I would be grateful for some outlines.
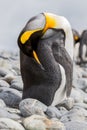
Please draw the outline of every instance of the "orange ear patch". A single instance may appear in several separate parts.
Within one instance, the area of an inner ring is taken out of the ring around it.
[[[46,19],[46,23],[44,28],[43,33],[49,28],[54,28],[56,25],[56,19],[55,21],[54,17],[50,16],[52,15],[45,14]]]
[[[80,38],[78,36],[74,36],[74,39],[77,40]]]
[[[36,32],[41,30],[43,29],[35,29],[37,30],[33,30],[27,31],[25,32],[21,35],[20,40],[22,44],[25,44],[26,42],[34,32]]]

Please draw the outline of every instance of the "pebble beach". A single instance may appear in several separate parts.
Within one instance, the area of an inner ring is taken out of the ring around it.
[[[22,95],[23,85],[21,77],[20,68],[20,64],[19,53],[0,51],[0,130],[87,130],[87,64],[81,66],[77,65],[74,63],[73,85],[73,86],[70,98],[66,100],[57,106],[55,107],[49,106],[49,107],[39,101],[35,99],[28,99],[22,100]]]

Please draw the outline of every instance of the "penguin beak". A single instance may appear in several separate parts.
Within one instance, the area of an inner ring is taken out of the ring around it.
[[[38,62],[37,63],[41,64],[37,55],[35,51],[33,51],[33,55],[34,59]]]

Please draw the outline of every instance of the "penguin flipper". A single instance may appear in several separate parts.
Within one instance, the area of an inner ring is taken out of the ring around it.
[[[56,61],[64,68],[66,77],[66,95],[67,97],[70,96],[71,91],[72,87],[72,83],[73,71],[73,63],[71,58],[65,48],[65,47],[60,44],[60,45],[56,43],[53,45],[52,51],[53,49],[53,54]]]

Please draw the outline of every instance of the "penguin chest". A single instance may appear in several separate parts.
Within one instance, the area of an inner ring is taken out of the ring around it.
[[[64,68],[59,64],[61,72],[61,83],[58,89],[56,90],[53,101],[51,105],[54,106],[58,104],[66,98],[66,86],[65,88],[66,82],[66,77]]]

